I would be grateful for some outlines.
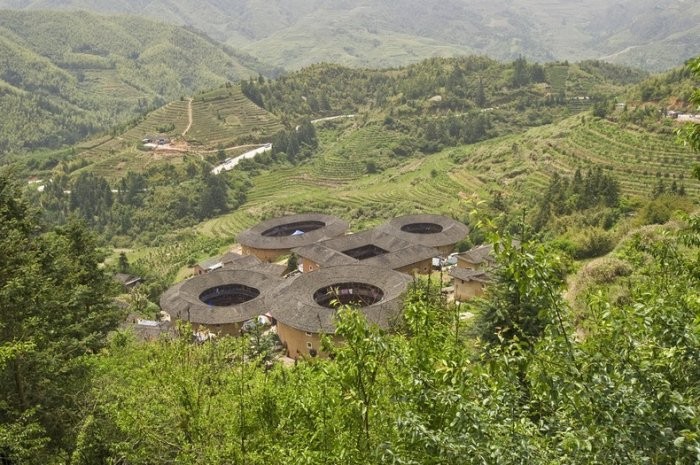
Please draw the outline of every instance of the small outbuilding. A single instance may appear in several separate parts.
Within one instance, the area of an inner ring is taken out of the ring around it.
[[[495,266],[496,260],[493,254],[493,246],[489,244],[483,244],[473,248],[468,251],[461,253],[457,255],[457,268],[477,270],[488,270]]]
[[[454,267],[449,271],[449,275],[453,278],[454,298],[458,301],[465,301],[483,295],[487,286],[492,282],[490,274],[485,271],[463,268]]]
[[[214,257],[201,262],[197,264],[193,267],[194,274],[199,275],[226,268],[245,268],[247,269],[256,267],[262,265],[262,262],[254,256],[246,256],[233,252],[229,252],[219,257]]]
[[[130,291],[134,289],[139,286],[143,282],[143,278],[136,276],[124,273],[116,273],[113,279],[121,284],[125,291]]]

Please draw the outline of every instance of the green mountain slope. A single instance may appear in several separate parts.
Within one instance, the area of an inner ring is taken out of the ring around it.
[[[226,86],[219,89],[198,94],[190,100],[177,100],[149,113],[140,121],[126,131],[114,136],[88,140],[76,146],[77,160],[72,165],[81,167],[74,175],[88,171],[104,177],[111,181],[117,180],[130,171],[141,173],[156,165],[182,163],[185,154],[195,155],[199,158],[211,155],[224,148],[229,156],[233,156],[248,150],[250,144],[268,143],[273,134],[283,128],[277,118],[254,104],[241,93],[239,86]],[[159,133],[169,139],[171,144],[152,150],[143,147],[142,139]],[[189,118],[190,110],[192,115],[191,124]]]
[[[413,157],[435,152],[445,147],[480,141],[560,120],[624,91],[626,83],[637,81],[646,75],[630,69],[598,62],[584,62],[577,64],[552,63],[543,66],[525,62],[503,64],[480,56],[427,60],[402,69],[362,70],[327,64],[315,65],[274,80],[244,80],[240,85],[228,85],[195,95],[190,103],[185,99],[179,99],[151,113],[125,131],[114,131],[111,137],[85,142],[75,148],[79,158],[71,165],[85,171],[93,171],[109,179],[117,179],[129,171],[141,172],[155,164],[176,162],[185,153],[209,156],[221,149],[227,149],[227,156],[233,156],[238,145],[273,142],[273,135],[282,128],[283,121],[289,130],[303,121],[356,113],[361,128],[370,124],[371,132],[359,131],[353,138],[352,148],[363,138],[369,138],[378,145],[362,141],[357,154],[347,161],[338,161],[346,154],[341,147],[330,166],[319,165],[315,171],[325,174],[331,182],[342,179],[346,164],[355,164],[363,171],[368,163],[379,169],[397,165],[402,157]],[[155,154],[141,146],[142,139],[159,133],[173,143],[157,149]],[[514,82],[519,71],[523,82]]]
[[[83,12],[74,13],[24,12],[1,11],[0,16],[0,111],[3,115],[3,124],[0,128],[0,153],[5,153],[75,142],[92,132],[117,125],[151,108],[203,88],[209,88],[258,73],[241,61],[233,51],[186,29],[135,18],[120,17],[109,18]]]
[[[356,66],[393,66],[415,62],[427,57],[477,53],[500,59],[513,59],[520,55],[541,61],[586,59],[608,57],[609,61],[656,70],[667,69],[698,53],[700,49],[700,3],[680,0],[590,0],[585,2],[568,0],[447,0],[435,1],[404,0],[388,2],[379,0],[340,1],[332,0],[285,0],[228,2],[219,0],[205,0],[96,2],[85,0],[0,0],[0,6],[10,8],[88,9],[101,12],[139,15],[177,24],[192,25],[218,40],[229,43],[273,64],[295,69],[321,60]]]
[[[390,157],[391,150],[402,136],[372,123],[358,129],[351,124],[319,131],[320,154],[309,163],[291,168],[269,170],[253,178],[247,202],[234,212],[203,223],[198,229],[203,235],[221,238],[230,237],[259,220],[263,211],[267,217],[288,212],[325,211],[371,223],[399,214],[426,212],[456,213],[462,210],[461,199],[473,195],[489,199],[494,192],[500,192],[511,202],[527,206],[540,199],[553,175],[572,176],[576,169],[586,170],[597,166],[604,167],[619,183],[623,196],[647,198],[660,179],[668,186],[674,181],[682,185],[692,199],[700,199],[700,184],[688,177],[699,156],[688,149],[678,145],[671,134],[655,134],[639,128],[583,115],[572,117],[555,124],[532,129],[526,132],[476,144],[449,148],[435,154],[398,161]],[[368,174],[366,168],[367,154],[379,165],[391,165],[379,173]]]

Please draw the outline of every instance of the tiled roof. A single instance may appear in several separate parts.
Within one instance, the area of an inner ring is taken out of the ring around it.
[[[397,217],[390,220],[377,228],[379,230],[403,240],[416,244],[432,247],[440,247],[449,246],[455,244],[469,235],[469,228],[465,225],[451,218],[442,215],[424,214],[416,214]],[[423,233],[413,232],[417,229],[411,228],[412,224],[414,226],[425,225],[434,227],[440,231]]]
[[[285,250],[312,244],[324,240],[342,235],[348,230],[348,222],[333,216],[316,213],[308,213],[275,218],[261,223],[240,233],[236,239],[241,245],[253,248],[272,250]],[[262,234],[270,230],[284,225],[305,222],[320,222],[325,225],[320,228],[296,235],[272,236]]]
[[[363,265],[349,265],[324,268],[301,275],[270,292],[265,299],[271,315],[281,323],[303,331],[318,333],[335,333],[334,321],[336,310],[318,304],[314,299],[314,294],[320,289],[342,283],[365,283],[380,288],[384,295],[379,302],[359,309],[364,314],[368,321],[386,329],[400,316],[404,293],[412,280],[408,275],[379,267]]]
[[[475,270],[464,268],[453,267],[448,274],[453,277],[459,279],[463,281],[475,281],[485,283],[493,282],[490,273],[483,271],[479,270]]]
[[[398,269],[428,259],[438,256],[439,252],[435,249],[421,245],[416,245],[376,229],[372,229],[357,233],[344,236],[308,246],[299,248],[294,250],[300,257],[308,259],[323,267],[342,265],[358,264],[379,266],[391,269]],[[361,260],[346,254],[347,251],[368,246],[374,246],[383,249],[385,253]]]

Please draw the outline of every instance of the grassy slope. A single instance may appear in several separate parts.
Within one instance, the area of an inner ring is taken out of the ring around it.
[[[11,152],[27,147],[55,146],[73,142],[96,130],[120,123],[146,109],[200,89],[214,87],[227,81],[255,74],[252,70],[241,64],[227,48],[217,45],[185,29],[134,18],[108,18],[82,12],[74,13],[20,12],[0,11],[0,106],[5,122],[0,133],[0,152]]]
[[[142,171],[157,163],[181,161],[184,150],[200,155],[213,152],[219,148],[251,143],[269,142],[269,137],[282,127],[278,118],[255,105],[242,94],[239,85],[225,86],[193,96],[192,105],[193,124],[186,135],[181,136],[188,124],[188,102],[184,99],[177,100],[148,114],[142,121],[118,136],[98,138],[81,143],[75,148],[79,155],[71,164],[84,170],[90,170],[109,179],[117,179],[129,171]],[[444,89],[444,83],[455,65],[468,66],[459,59],[426,61],[400,70],[357,70],[331,65],[319,65],[288,75],[280,86],[274,86],[273,94],[282,98],[272,104],[272,110],[289,119],[317,117],[306,103],[307,97],[326,95],[335,109],[332,114],[370,111],[361,120],[383,120],[385,113],[406,113],[404,89],[421,88],[409,103],[415,116],[428,115],[432,118],[444,118],[447,113],[437,114],[424,101],[440,92],[447,100],[454,98]],[[567,95],[608,94],[621,91],[620,79],[638,80],[639,73],[610,66],[612,78],[604,76],[607,67],[582,63],[565,65],[550,64],[544,67],[554,92],[565,91]],[[504,106],[492,113],[499,131],[521,130],[523,123],[517,124],[512,116],[522,117],[512,105],[523,96],[522,90],[505,91],[509,67],[487,59],[473,58],[487,68],[477,74],[490,83],[488,94],[492,104]],[[144,136],[165,132],[172,138],[188,145],[181,145],[182,152],[160,152],[156,154],[137,149]],[[387,136],[386,127],[372,126],[351,137],[375,139],[379,148]],[[386,157],[373,160],[382,153],[380,149],[366,149],[360,157],[342,163],[361,163],[363,170],[369,160],[380,161],[379,166],[388,166]],[[555,114],[581,110],[589,103],[573,100]],[[539,85],[531,85],[526,92],[532,99],[543,99],[546,89]],[[372,104],[376,94],[387,95],[387,100],[381,108]],[[394,143],[388,147],[387,152],[406,139],[407,135],[393,134]],[[474,75],[468,75],[463,78],[464,87],[475,81]],[[342,152],[344,146],[337,146],[333,151]],[[374,89],[377,82],[384,84]]]
[[[269,136],[283,128],[277,118],[257,106],[241,93],[239,86],[229,86],[197,95],[193,101],[193,124],[186,138],[193,143],[203,144],[208,149],[231,146],[249,139],[253,141],[266,141]]]

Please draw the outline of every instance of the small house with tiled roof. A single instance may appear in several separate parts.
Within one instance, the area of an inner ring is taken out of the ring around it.
[[[453,278],[454,296],[455,300],[460,301],[465,301],[483,295],[486,287],[492,282],[491,274],[487,271],[464,268],[454,267],[449,271],[449,275]]]
[[[493,253],[493,246],[489,244],[483,244],[473,248],[468,251],[461,253],[457,255],[457,267],[462,268],[476,270],[486,270],[492,268],[496,262]]]

